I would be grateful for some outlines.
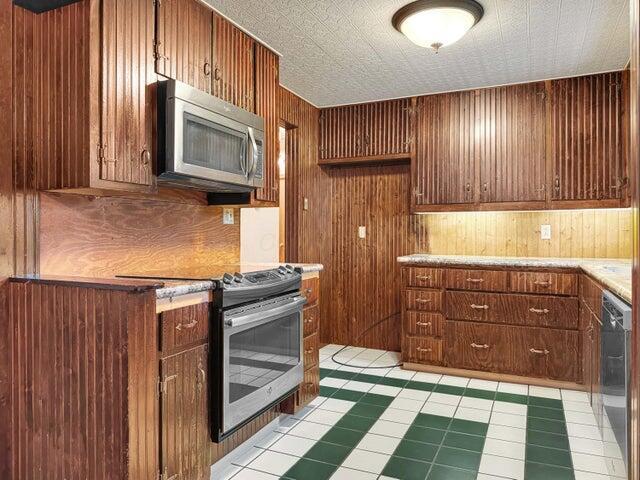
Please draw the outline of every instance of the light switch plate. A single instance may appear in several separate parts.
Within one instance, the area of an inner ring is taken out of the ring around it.
[[[366,227],[364,226],[359,226],[358,229],[358,237],[362,239],[366,238]]]
[[[223,211],[223,224],[226,225],[233,225],[234,223],[234,210],[231,208],[224,208]]]
[[[551,225],[546,224],[542,224],[540,229],[541,239],[544,240],[550,240],[551,238]]]

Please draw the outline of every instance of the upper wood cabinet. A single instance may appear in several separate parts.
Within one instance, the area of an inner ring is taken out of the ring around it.
[[[228,21],[219,15],[214,14],[214,53],[213,90],[214,95],[230,103],[250,111],[255,111],[255,70],[254,59],[256,42],[250,37]]]
[[[551,164],[551,200],[561,206],[577,201],[584,205],[586,201],[595,205],[602,203],[616,206],[626,203],[629,195],[629,179],[627,153],[628,119],[627,115],[628,91],[628,72],[615,72],[605,74],[563,79],[549,82],[551,98],[550,111],[550,146],[549,157]]]
[[[414,100],[410,98],[322,109],[320,116],[320,129],[319,164],[343,164],[385,161],[408,160],[411,156],[413,140],[412,104]]]
[[[156,72],[160,74],[188,84],[200,90],[212,93],[212,84],[213,26],[213,13],[210,8],[196,0],[164,0],[156,2],[156,36],[154,44],[154,52]]]

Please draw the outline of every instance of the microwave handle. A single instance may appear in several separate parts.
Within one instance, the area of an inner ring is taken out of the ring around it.
[[[240,161],[240,166],[242,171],[244,175],[248,178],[249,174],[248,171],[247,158],[248,142],[246,137],[245,137],[242,143],[242,149]]]
[[[252,146],[251,163],[251,167],[247,169],[247,177],[252,176],[255,172],[257,164],[258,149],[253,128],[248,126],[248,131]]]

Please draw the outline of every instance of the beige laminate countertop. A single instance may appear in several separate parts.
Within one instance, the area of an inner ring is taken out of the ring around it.
[[[632,292],[632,260],[616,259],[553,258],[535,257],[511,257],[450,255],[414,254],[398,257],[397,261],[402,264],[409,264],[443,266],[497,267],[548,268],[566,268],[579,269],[593,278],[605,287],[631,304]]]

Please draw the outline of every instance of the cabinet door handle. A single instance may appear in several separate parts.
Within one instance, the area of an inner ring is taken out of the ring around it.
[[[312,323],[314,320],[313,316],[312,318],[306,319],[305,318],[305,323]]]
[[[141,153],[141,162],[143,166],[147,166],[150,164],[151,160],[151,152],[147,149],[143,149]]]
[[[487,349],[491,347],[487,344],[478,344],[474,342],[475,343],[471,343],[471,347],[477,349]]]
[[[535,286],[536,285],[547,287],[551,285],[551,280],[537,280],[533,282]]]
[[[470,283],[480,283],[484,282],[484,279],[472,278],[467,278],[466,281]]]
[[[194,328],[198,323],[198,319],[195,319],[191,322],[186,324],[180,323],[174,328],[179,331],[183,330],[188,330]]]
[[[205,62],[203,68],[203,72],[205,76],[210,76],[211,74],[211,65],[209,62]]]
[[[488,310],[489,308],[489,306],[485,304],[486,305],[482,305],[472,304],[470,305],[472,309],[481,310]]]
[[[416,279],[421,280],[430,280],[432,278],[431,275],[418,275],[417,274]]]
[[[420,321],[416,322],[416,326],[427,327],[432,325],[432,322],[421,322]]]
[[[533,354],[544,355],[548,355],[550,352],[546,349],[541,350],[533,348],[530,348],[529,351]]]
[[[213,77],[215,81],[219,81],[221,78],[220,72],[220,68],[218,67],[217,66],[214,70],[214,75]]]
[[[528,309],[530,312],[538,314],[548,314],[549,312],[549,310],[545,308],[544,309],[540,309],[532,307]]]
[[[422,352],[428,353],[433,351],[432,350],[431,348],[427,348],[417,347],[417,351]]]
[[[313,348],[305,350],[305,354],[310,354],[314,352],[314,349]]]
[[[431,301],[432,300],[428,299],[417,298],[415,301],[422,304],[430,303]]]
[[[311,294],[313,292],[312,288],[306,288],[305,291],[306,294]]]

